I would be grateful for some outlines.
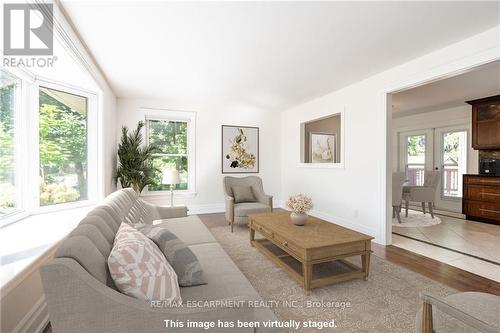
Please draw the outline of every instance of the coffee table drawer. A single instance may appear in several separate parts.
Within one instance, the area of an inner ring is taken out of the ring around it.
[[[303,258],[302,252],[303,254],[303,249],[291,242],[281,236],[277,234],[274,234],[274,237],[275,243],[279,244],[285,251],[290,252],[299,256]]]
[[[254,223],[254,227],[253,229],[255,230],[266,238],[269,239],[273,239],[273,233],[265,228],[258,224]]]

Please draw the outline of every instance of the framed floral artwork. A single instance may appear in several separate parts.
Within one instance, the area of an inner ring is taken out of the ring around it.
[[[309,149],[310,149],[309,155],[312,163],[336,163],[336,141],[336,134],[326,133],[310,132],[310,145]]]
[[[255,127],[242,126],[222,125],[222,174],[233,173],[259,173],[259,128]]]

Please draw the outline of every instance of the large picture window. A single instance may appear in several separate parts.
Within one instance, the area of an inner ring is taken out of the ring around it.
[[[88,102],[86,97],[40,86],[39,93],[39,134],[40,206],[44,206],[83,200],[87,200],[87,108]]]
[[[0,68],[0,228],[32,214],[79,207],[95,203],[98,197],[98,138],[97,95],[92,92],[40,78],[34,79],[22,72],[13,72]]]
[[[18,200],[20,187],[16,187],[16,124],[17,123],[16,114],[20,89],[19,90],[20,80],[4,71],[0,69],[0,219],[20,209]]]

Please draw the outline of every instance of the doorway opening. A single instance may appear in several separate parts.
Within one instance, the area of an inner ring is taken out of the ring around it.
[[[396,207],[391,225],[393,245],[401,247],[466,270],[474,267],[481,271],[473,273],[497,279],[500,271],[500,252],[497,245],[500,241],[500,225],[490,224],[469,220],[462,213],[464,190],[464,175],[477,175],[479,170],[479,151],[472,148],[472,108],[466,101],[500,94],[500,60],[472,69],[468,72],[389,94],[390,107],[388,109],[388,136],[390,140],[388,155],[392,170],[387,175],[397,182],[401,180],[402,184],[393,184],[387,189],[392,193],[393,203]]]

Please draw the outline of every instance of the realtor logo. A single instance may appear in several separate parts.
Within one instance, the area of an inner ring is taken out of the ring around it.
[[[4,32],[3,39],[4,55],[16,56],[21,55],[53,55],[53,4],[4,4],[3,11]]]

